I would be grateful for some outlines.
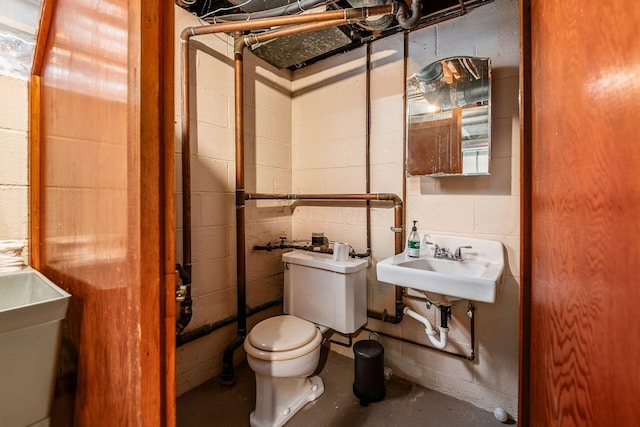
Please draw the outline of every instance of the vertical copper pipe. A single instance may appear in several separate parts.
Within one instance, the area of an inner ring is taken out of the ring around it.
[[[190,161],[190,139],[189,110],[190,100],[189,85],[190,85],[188,61],[189,61],[189,39],[181,38],[181,58],[182,64],[181,68],[182,86],[182,118],[181,123],[182,127],[181,131],[182,143],[181,149],[182,153],[182,181],[183,237],[183,266],[191,266],[191,184]]]
[[[237,283],[237,335],[227,346],[223,354],[223,369],[221,377],[223,385],[233,385],[235,381],[233,358],[234,351],[242,345],[247,333],[246,289],[245,224],[244,152],[244,129],[243,52],[245,45],[240,32],[234,32],[234,82],[235,126],[235,153],[236,177],[235,181],[236,189],[236,261]]]
[[[371,141],[371,44],[370,42],[366,44],[366,48],[365,97],[366,126],[365,133],[366,142],[365,151],[365,192],[370,194],[371,188],[370,179],[371,175],[370,160],[371,155],[370,151]],[[367,200],[366,213],[366,244],[367,252],[371,254],[371,209],[370,202]]]
[[[245,257],[245,199],[244,195],[245,191],[244,172],[244,113],[243,76],[243,50],[245,46],[240,32],[236,32],[234,38],[235,114],[235,131],[236,151],[235,155],[236,175],[236,216],[237,264],[238,324],[239,334],[246,334],[246,316],[244,316],[246,309],[246,283],[245,266],[246,262]]]
[[[409,47],[409,32],[405,31],[403,34],[403,71],[403,107],[404,105],[403,114],[403,145],[402,143],[403,150],[402,161],[403,166],[402,175],[403,179],[402,186],[402,199],[407,200],[407,165],[406,161],[407,155],[407,146],[408,130],[407,119],[408,115],[406,94],[407,90],[407,70]],[[405,240],[405,231],[404,229],[401,238],[404,243]],[[404,220],[407,221],[406,215]]]

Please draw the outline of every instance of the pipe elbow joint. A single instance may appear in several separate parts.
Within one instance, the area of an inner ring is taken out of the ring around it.
[[[399,2],[398,11],[396,15],[396,19],[399,25],[404,29],[411,29],[417,25],[421,18],[421,2],[418,0],[412,0],[411,7],[411,14],[409,17],[409,9],[404,1]]]

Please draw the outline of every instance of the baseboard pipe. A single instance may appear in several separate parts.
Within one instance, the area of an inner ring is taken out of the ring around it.
[[[218,321],[204,325],[176,336],[176,348],[208,335],[228,325],[235,323],[238,319],[238,315],[233,315]],[[246,317],[250,317],[258,313],[270,308],[282,305],[283,301],[282,296],[249,309],[246,313]]]

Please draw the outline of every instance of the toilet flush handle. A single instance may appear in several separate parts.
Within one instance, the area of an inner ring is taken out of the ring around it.
[[[289,263],[284,263],[285,270],[286,269],[290,269],[290,267]]]

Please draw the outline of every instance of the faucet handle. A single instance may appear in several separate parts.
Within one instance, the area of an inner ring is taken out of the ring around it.
[[[432,237],[428,234],[424,234],[423,237],[423,244],[426,245],[432,245],[435,244],[427,239],[431,238]]]
[[[463,259],[462,254],[462,249],[470,249],[473,247],[468,245],[467,245],[465,246],[461,246],[456,249],[454,254],[454,258],[457,260],[461,260]]]

